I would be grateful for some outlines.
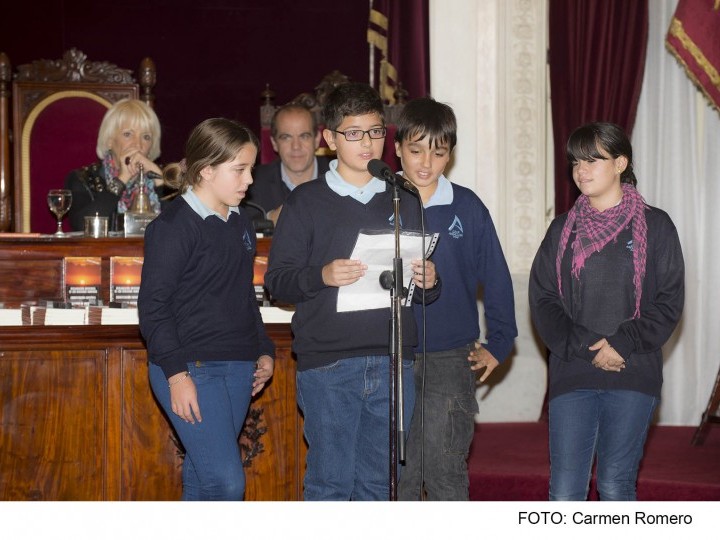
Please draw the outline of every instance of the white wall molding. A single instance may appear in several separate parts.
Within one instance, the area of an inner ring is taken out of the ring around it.
[[[489,208],[512,273],[515,291],[516,313],[519,334],[514,353],[478,391],[480,410],[477,421],[533,421],[538,418],[546,386],[546,368],[543,351],[534,340],[527,298],[527,284],[530,266],[546,229],[547,109],[547,0],[430,0],[430,44],[431,92],[434,98],[452,105],[458,118],[458,143],[448,175],[451,180],[474,190]]]

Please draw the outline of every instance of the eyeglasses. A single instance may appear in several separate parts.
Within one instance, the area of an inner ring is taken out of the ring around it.
[[[386,130],[385,126],[380,128],[372,128],[368,130],[353,129],[349,129],[344,131],[333,130],[334,132],[339,133],[343,135],[347,141],[359,141],[363,139],[366,133],[372,139],[383,139],[386,135]]]

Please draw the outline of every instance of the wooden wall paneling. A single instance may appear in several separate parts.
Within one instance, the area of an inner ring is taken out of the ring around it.
[[[122,425],[122,411],[121,407],[122,391],[122,383],[120,375],[121,359],[121,349],[117,347],[108,347],[106,355],[106,383],[105,402],[106,420],[104,432],[105,436],[105,443],[103,455],[104,459],[104,500],[116,501],[121,500],[122,470],[122,455],[120,441]]]
[[[261,445],[259,454],[250,456],[250,466],[246,468],[246,500],[299,500],[301,493],[299,486],[302,482],[298,449],[302,442],[302,433],[299,429],[297,419],[299,415],[296,402],[295,379],[295,362],[291,355],[289,333],[282,331],[282,325],[267,325],[268,332],[276,347],[275,372],[269,385],[252,401],[243,433],[240,439],[241,447],[258,448],[257,443]],[[259,428],[265,431],[253,445],[253,434]],[[248,460],[248,452],[244,449],[243,458]],[[259,414],[259,423],[254,416]]]
[[[124,349],[122,353],[121,393],[122,429],[120,444],[122,456],[122,482],[121,499],[138,501],[159,500],[179,500],[182,492],[181,470],[182,462],[176,436],[162,410],[155,400],[148,381],[147,356],[145,349]]]
[[[0,395],[2,399],[2,409],[0,413],[0,500],[103,500],[104,408],[105,350],[76,350],[62,351],[38,350],[33,351],[0,351]]]
[[[0,273],[3,277],[0,281],[0,298],[4,302],[10,304],[26,302],[37,300],[49,300],[62,299],[63,260],[23,260],[19,261],[5,260],[0,260]]]

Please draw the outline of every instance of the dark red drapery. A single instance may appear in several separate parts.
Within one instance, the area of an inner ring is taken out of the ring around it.
[[[397,78],[407,92],[410,99],[426,96],[429,92],[429,51],[428,0],[373,0],[372,9],[387,17],[387,29],[383,28],[371,20],[368,28],[374,30],[387,39],[387,59],[397,71]],[[377,88],[380,75],[380,63],[382,52],[376,48],[375,57],[375,84]],[[393,84],[397,81],[389,81]]]
[[[633,128],[643,77],[648,30],[648,0],[549,0],[549,54],[555,166],[555,211],[557,216],[570,209],[579,193],[570,176],[565,151],[567,139],[573,130],[584,123],[595,121],[613,122],[623,127],[629,136]]]

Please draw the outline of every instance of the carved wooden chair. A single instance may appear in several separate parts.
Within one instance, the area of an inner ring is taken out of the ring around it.
[[[97,159],[95,152],[98,130],[104,114],[112,104],[124,98],[139,98],[152,106],[154,98],[151,92],[156,79],[155,65],[149,57],[142,60],[138,74],[139,84],[133,79],[131,71],[107,62],[88,61],[86,55],[77,49],[70,49],[58,60],[39,60],[18,67],[12,79],[12,129],[9,129],[10,77],[10,61],[0,52],[0,176],[0,231],[51,233],[55,221],[47,206],[46,195],[49,189],[63,187],[64,180],[69,171],[93,162]]]
[[[349,81],[349,77],[336,70],[325,76],[315,88],[314,92],[304,92],[299,94],[287,103],[298,103],[308,108],[313,114],[320,130],[324,127],[322,111],[327,95],[336,87]],[[267,83],[265,90],[260,95],[262,102],[260,109],[261,137],[260,159],[262,164],[273,161],[277,157],[272,147],[270,139],[270,127],[272,118],[277,107],[274,102],[276,94]],[[388,126],[388,131],[383,158],[390,166],[398,166],[400,161],[396,158],[393,139],[395,131],[394,125],[407,97],[407,92],[399,85],[395,94],[396,104],[384,106],[385,121]],[[323,139],[321,145],[316,152],[317,155],[333,155]]]

